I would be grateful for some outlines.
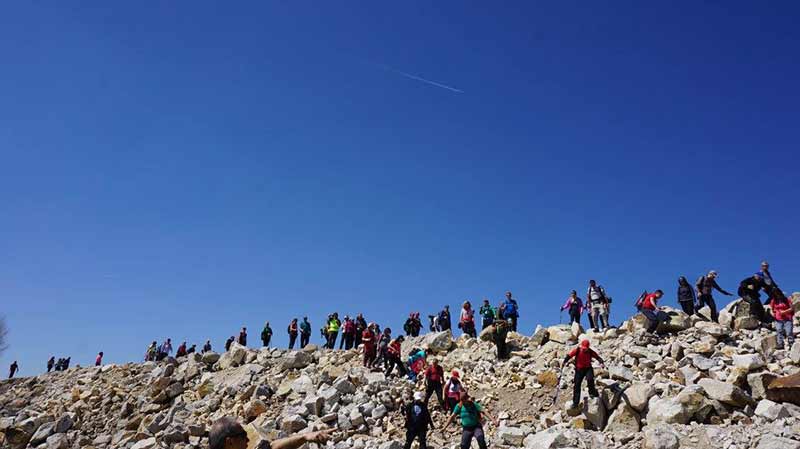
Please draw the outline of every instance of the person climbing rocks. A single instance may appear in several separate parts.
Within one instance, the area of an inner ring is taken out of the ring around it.
[[[376,361],[374,362],[374,366],[380,366],[381,363],[386,371],[387,367],[388,369],[389,359],[387,352],[389,345],[392,341],[391,332],[392,334],[391,328],[386,327],[383,332],[378,339],[378,355]]]
[[[172,353],[173,349],[170,338],[167,338],[158,349],[158,354],[156,358],[157,361],[160,361],[167,357]]]
[[[427,351],[420,348],[413,348],[408,358],[408,372],[407,372],[409,379],[415,383],[418,377],[427,367]]]
[[[413,328],[413,318],[414,314],[410,313],[408,317],[404,323],[403,328],[404,332],[409,336],[412,336]]]
[[[769,301],[769,305],[773,315],[777,337],[777,349],[784,349],[784,336],[790,349],[794,342],[793,327],[793,320],[794,314],[792,302],[778,287],[772,289]]]
[[[376,336],[373,331],[375,327],[374,323],[370,323],[362,333],[361,340],[364,350],[363,365],[368,368],[371,368],[375,362],[377,354],[376,341]]]
[[[353,347],[355,340],[356,327],[355,326],[355,321],[351,319],[348,315],[345,315],[342,327],[342,336],[340,342],[339,349],[349,350]]]
[[[518,304],[516,300],[512,296],[512,292],[508,290],[505,294],[505,299],[502,305],[501,310],[502,310],[501,317],[506,320],[510,320],[511,331],[517,332],[517,324],[519,315]]]
[[[212,347],[211,342],[210,340],[207,340],[203,347],[202,353],[210,352],[212,351]]]
[[[698,298],[698,310],[707,304],[711,312],[711,320],[714,322],[718,322],[718,309],[712,294],[715,289],[727,296],[732,296],[732,294],[724,290],[717,284],[716,279],[718,275],[717,271],[711,270],[707,275],[699,277],[695,285]]]
[[[55,357],[53,356],[51,356],[47,363],[47,371],[49,374],[54,367],[55,365]]]
[[[246,347],[247,345],[247,331],[246,327],[242,327],[238,337],[237,343],[242,346]]]
[[[235,341],[235,337],[233,336],[231,336],[226,340],[225,347],[226,353],[228,350],[229,352],[232,345]]]
[[[760,270],[759,273],[762,279],[764,285],[763,287],[766,293],[770,295],[773,289],[778,287],[777,283],[774,280],[769,269],[769,264],[766,260],[761,262]]]
[[[192,344],[190,348],[187,350],[187,354],[192,354],[196,352],[196,344]]]
[[[443,391],[448,412],[452,411],[459,402],[460,394],[466,391],[460,379],[460,374],[456,369],[452,369],[450,377],[444,386]]]
[[[297,318],[293,318],[290,323],[287,327],[287,331],[289,338],[289,344],[288,349],[291,350],[294,348],[294,345],[298,335],[298,322]]]
[[[213,423],[209,432],[209,449],[247,449],[249,442],[248,434],[242,426],[234,419],[230,417],[222,417]],[[297,449],[309,443],[320,445],[324,447],[326,443],[336,429],[331,428],[323,430],[295,435],[268,442],[262,442],[259,448],[276,449]]]
[[[599,332],[600,328],[606,329],[610,326],[608,322],[610,305],[605,291],[603,287],[597,284],[596,280],[590,280],[587,292],[587,299],[586,306],[589,311],[589,320],[591,325],[595,332]]]
[[[261,338],[263,346],[264,347],[269,347],[270,342],[272,337],[273,331],[271,328],[270,323],[269,321],[266,321],[261,333]]]
[[[696,299],[695,291],[684,276],[680,276],[678,282],[677,299],[683,311],[689,316],[694,315]]]
[[[472,309],[470,301],[465,301],[462,306],[458,326],[462,331],[463,334],[476,338],[476,331],[474,319],[474,310]]]
[[[147,348],[145,353],[144,360],[147,361],[155,361],[157,357],[158,350],[158,346],[156,341],[153,341]]]
[[[357,348],[361,346],[362,342],[363,332],[367,329],[368,325],[366,321],[360,312],[355,319],[356,327],[356,338],[354,347]]]
[[[419,312],[415,312],[413,317],[412,320],[412,334],[410,334],[414,337],[418,337],[419,336],[423,326],[421,321],[420,314]]]
[[[386,352],[387,361],[388,365],[385,374],[387,378],[391,375],[396,366],[401,376],[406,376],[408,372],[405,365],[402,360],[401,355],[401,346],[404,340],[404,336],[400,335],[391,341],[388,346]]]
[[[104,355],[103,351],[100,351],[97,356],[95,362],[95,366],[101,366],[102,364],[102,360]]]
[[[456,405],[446,423],[443,430],[446,430],[453,421],[459,416],[462,428],[462,433],[460,445],[460,449],[470,449],[473,438],[477,440],[480,449],[487,449],[483,427],[483,415],[488,416],[497,428],[500,422],[495,418],[479,403],[472,400],[467,392],[461,392],[458,404]]]
[[[590,347],[590,343],[588,339],[584,339],[580,343],[578,347],[572,349],[565,358],[562,364],[562,369],[573,357],[575,360],[575,372],[572,403],[572,408],[575,409],[579,407],[580,401],[582,383],[585,378],[590,397],[598,397],[598,393],[595,386],[594,375],[594,371],[592,365],[592,359],[597,359],[603,368],[605,368],[605,364],[602,358],[594,351]]]
[[[451,322],[451,316],[449,310],[449,305],[445,305],[443,309],[439,314],[438,319],[438,328],[442,331],[451,330],[452,323]]]
[[[435,429],[431,416],[427,407],[427,402],[423,400],[423,393],[418,391],[413,394],[413,402],[405,408],[405,419],[406,439],[404,449],[410,449],[415,439],[419,441],[418,449],[427,449],[427,436],[428,428]]]
[[[187,355],[187,345],[186,340],[179,345],[179,346],[176,352],[176,358],[178,358],[183,357]]]
[[[766,290],[765,285],[760,273],[755,273],[754,275],[744,279],[741,281],[738,289],[738,293],[741,297],[749,306],[751,316],[752,316],[758,319],[760,323],[768,323],[771,319],[766,313],[761,302],[760,295],[760,290]]]
[[[482,330],[493,324],[495,317],[496,311],[491,305],[488,299],[484,299],[482,305],[479,310],[480,315],[482,320]]]
[[[659,289],[652,293],[644,292],[637,302],[638,309],[648,320],[649,323],[646,331],[650,334],[655,334],[659,324],[663,319],[661,312],[658,306],[658,301],[663,295],[663,291]]]
[[[492,333],[492,338],[496,347],[498,360],[502,360],[508,358],[508,352],[507,337],[510,330],[510,324],[505,320],[497,320],[494,324],[494,329]]]
[[[339,330],[341,326],[341,322],[338,317],[338,313],[334,312],[330,317],[327,324],[327,347],[330,349],[335,349],[336,340],[338,339]]]
[[[305,316],[299,326],[300,332],[300,349],[305,348],[309,344],[312,331],[312,327],[309,321],[307,316]]]
[[[580,324],[581,315],[584,309],[583,303],[575,290],[572,290],[570,295],[560,309],[561,311],[568,310],[569,315],[570,319],[569,324],[576,323]]]
[[[425,399],[424,399],[426,406],[428,403],[431,396],[435,393],[437,397],[440,407],[444,410],[448,411],[443,398],[443,385],[444,373],[443,368],[436,357],[432,357],[429,365],[424,372],[424,376],[426,385]]]

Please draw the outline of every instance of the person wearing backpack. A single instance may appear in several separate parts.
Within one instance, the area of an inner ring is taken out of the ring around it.
[[[572,349],[565,358],[562,364],[562,369],[573,357],[575,360],[575,372],[572,403],[572,408],[575,409],[579,407],[580,401],[582,381],[586,379],[590,397],[598,397],[598,393],[594,381],[594,371],[592,365],[592,359],[597,359],[603,368],[605,368],[604,360],[594,351],[590,347],[590,342],[587,338],[580,342],[578,347]]]
[[[738,293],[744,301],[746,301],[750,307],[750,314],[758,319],[762,323],[768,323],[771,319],[766,313],[760,300],[760,290],[766,290],[765,285],[760,273],[755,273],[753,276],[746,278],[740,282]]]
[[[287,327],[287,331],[289,338],[289,344],[288,349],[291,350],[293,349],[299,332],[298,322],[298,318],[293,318],[290,323]]]
[[[482,320],[482,330],[493,324],[496,313],[494,309],[491,305],[488,299],[484,299],[483,304],[479,310]]]
[[[648,319],[649,323],[646,331],[650,334],[654,334],[656,331],[662,319],[657,303],[660,298],[663,297],[663,291],[659,289],[650,295],[645,291],[637,302],[637,307],[642,314]]]
[[[424,376],[426,385],[425,399],[424,399],[426,406],[428,403],[431,396],[435,393],[437,397],[440,406],[443,410],[447,411],[443,397],[443,385],[442,385],[444,374],[442,366],[439,363],[437,358],[433,357],[430,364],[424,372]]]
[[[235,341],[236,340],[234,336],[230,336],[226,341],[225,346],[225,352],[230,351],[230,349],[232,345]]]
[[[415,312],[412,319],[412,331],[411,336],[416,337],[420,335],[421,330],[423,326],[420,318],[420,314],[419,312]]]
[[[777,336],[777,345],[776,349],[784,349],[784,335],[790,349],[794,343],[793,326],[793,320],[794,314],[792,302],[779,288],[774,287],[770,296],[769,304],[775,321],[775,325]]]
[[[412,336],[413,328],[413,313],[410,313],[409,316],[405,322],[403,326],[404,331],[408,336]]]
[[[312,327],[306,315],[299,326],[300,336],[300,349],[305,348],[309,344],[312,331]]]
[[[332,350],[335,349],[335,346],[341,324],[341,322],[338,317],[338,313],[334,312],[330,317],[327,327],[327,347]]]
[[[187,352],[187,345],[186,340],[179,345],[179,346],[176,353],[176,358],[178,358],[186,356]]]
[[[690,316],[695,313],[695,304],[696,300],[695,293],[688,281],[684,276],[680,276],[678,282],[677,299],[683,311]]]
[[[476,332],[474,318],[474,312],[469,301],[465,301],[462,306],[458,327],[462,330],[463,334],[476,338]]]
[[[572,290],[570,295],[560,309],[561,311],[568,310],[570,318],[569,324],[578,323],[580,326],[580,321],[581,315],[584,309],[583,304],[576,291]]]
[[[261,333],[261,337],[262,343],[264,347],[269,347],[269,346],[273,332],[273,330],[271,329],[269,321],[266,321],[263,329]]]
[[[451,318],[449,310],[449,305],[445,305],[443,309],[439,314],[439,318],[438,323],[440,331],[451,330]]]
[[[718,322],[718,313],[716,304],[712,294],[714,289],[715,289],[727,296],[732,296],[732,294],[724,290],[717,284],[716,279],[718,275],[716,271],[712,270],[707,275],[699,277],[696,282],[696,286],[698,297],[698,309],[702,308],[704,305],[708,305],[711,311],[711,320],[714,322]]]
[[[401,358],[401,346],[405,338],[401,335],[389,343],[386,353],[388,365],[385,374],[387,378],[391,375],[395,366],[397,367],[400,375],[405,377],[408,373],[406,367]]]
[[[505,294],[506,299],[503,303],[502,308],[502,318],[509,321],[511,329],[509,330],[516,332],[517,330],[517,323],[519,315],[518,304],[516,300],[512,298],[512,294],[509,290]]]
[[[586,306],[589,310],[590,322],[595,332],[599,332],[600,328],[607,329],[609,326],[608,322],[609,314],[609,303],[604,288],[597,284],[595,280],[590,280],[587,292],[587,299]]]
[[[196,352],[196,344],[192,344],[190,348],[187,350],[187,354],[192,354]]]
[[[497,428],[500,422],[495,418],[478,402],[474,402],[465,391],[460,394],[458,405],[455,406],[443,430],[446,430],[453,421],[459,416],[462,428],[462,435],[460,445],[460,449],[470,449],[471,443],[473,438],[477,440],[480,449],[487,449],[483,427],[483,415],[488,416]]]
[[[448,411],[452,411],[457,404],[461,393],[466,390],[460,380],[460,375],[457,370],[453,369],[449,379],[442,389],[445,397],[445,401]]]
[[[207,340],[206,343],[205,342],[202,352],[204,353],[213,351],[212,350],[212,346],[210,340]]]
[[[419,441],[418,449],[427,449],[427,436],[428,428],[435,429],[432,419],[427,407],[427,403],[423,399],[423,393],[418,391],[413,394],[414,401],[405,408],[405,419],[406,441],[403,449],[410,449],[415,438]]]
[[[770,272],[769,268],[769,264],[766,260],[761,262],[760,270],[758,273],[763,281],[764,287],[765,292],[771,297],[772,290],[778,288],[777,284],[774,280]]]

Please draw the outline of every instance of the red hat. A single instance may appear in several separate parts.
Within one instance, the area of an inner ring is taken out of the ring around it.
[[[589,348],[590,344],[590,341],[587,339],[585,339],[580,342],[580,346],[583,348]]]
[[[454,369],[453,371],[452,369],[451,376],[459,379],[460,375],[458,371]]]

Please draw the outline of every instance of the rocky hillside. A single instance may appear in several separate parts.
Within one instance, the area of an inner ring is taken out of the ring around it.
[[[539,327],[531,337],[511,333],[511,358],[498,363],[492,343],[463,337],[453,341],[449,332],[428,335],[405,342],[404,353],[416,345],[436,352],[446,370],[459,369],[467,389],[501,419],[501,427],[486,426],[492,447],[559,448],[636,448],[667,449],[800,448],[800,342],[786,350],[777,350],[773,331],[755,330],[745,306],[736,301],[722,311],[719,325],[671,310],[661,338],[651,339],[643,334],[641,316],[601,333],[585,332],[577,326]],[[0,382],[0,448],[207,448],[207,431],[214,420],[224,415],[237,416],[251,434],[251,442],[331,426],[340,429],[329,448],[401,449],[404,435],[400,408],[423,385],[364,369],[357,351],[328,351],[313,347],[291,352],[279,349],[250,349],[235,345],[226,354],[196,354],[176,360],[85,368]],[[597,368],[599,399],[585,399],[581,409],[570,410],[573,368],[565,368],[560,389],[557,385],[559,363],[580,338],[590,338],[593,348],[606,359],[607,370]],[[428,443],[433,447],[458,447],[458,430],[447,433],[432,432]],[[439,427],[446,417],[436,409],[432,416]]]

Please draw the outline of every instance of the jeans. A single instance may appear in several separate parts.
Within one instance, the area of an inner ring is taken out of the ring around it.
[[[435,393],[439,402],[440,406],[444,409],[446,409],[442,394],[443,388],[441,382],[434,381],[428,380],[426,386],[425,403],[427,407],[427,405],[431,396]]]
[[[694,306],[694,302],[692,301],[679,301],[679,303],[683,311],[688,315],[693,315],[695,312]]]
[[[403,449],[410,449],[415,438],[419,440],[419,449],[427,449],[426,436],[427,438],[427,427],[416,429],[408,429],[406,432],[406,441]]]
[[[641,309],[641,313],[649,320],[649,324],[647,330],[648,333],[653,333],[657,330],[658,326],[663,319],[660,311],[657,310]]]
[[[790,320],[776,320],[775,325],[777,333],[777,344],[778,348],[784,348],[784,335],[785,335],[789,348],[793,345],[794,341],[793,328],[793,322],[790,318]]]
[[[576,369],[575,373],[573,395],[573,407],[577,408],[580,402],[582,380],[585,378],[587,382],[587,385],[590,397],[597,397],[598,393],[595,386],[594,377],[594,372],[592,367],[586,368]]]
[[[340,350],[344,347],[345,350],[349,350],[349,349],[353,348],[354,338],[355,340],[355,335],[351,333],[343,333],[340,342],[339,348]]]
[[[491,318],[486,317],[482,318],[482,330],[493,324],[494,319],[492,318]]]
[[[290,333],[289,336],[289,347],[287,347],[291,350],[293,349],[297,338],[297,334],[295,333]]]
[[[487,449],[483,428],[479,425],[476,426],[469,428],[465,427],[463,428],[461,441],[460,445],[460,449],[470,449],[471,444],[473,437],[477,440],[480,449]]]
[[[310,340],[310,333],[301,333],[300,338],[300,347],[301,349],[308,345]]]
[[[711,311],[711,320],[714,322],[718,322],[718,313],[716,304],[714,299],[711,294],[701,294],[698,298],[699,305],[698,309],[702,307],[707,304]]]

